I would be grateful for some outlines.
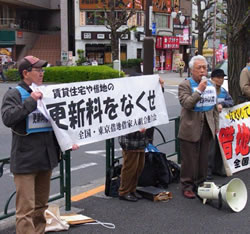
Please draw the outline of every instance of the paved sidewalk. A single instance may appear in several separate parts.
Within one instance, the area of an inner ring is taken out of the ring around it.
[[[80,234],[84,233],[91,234],[108,234],[112,233],[123,234],[149,234],[153,233],[158,234],[162,233],[175,234],[210,234],[218,233],[223,234],[232,233],[236,234],[249,233],[249,228],[250,206],[247,204],[244,210],[238,213],[234,213],[224,202],[221,210],[217,209],[218,205],[218,201],[214,199],[212,203],[203,205],[199,199],[187,199],[183,197],[181,193],[180,184],[173,183],[169,185],[168,191],[173,192],[173,199],[168,202],[155,202],[145,199],[140,200],[137,202],[132,202],[122,201],[117,198],[106,197],[103,192],[97,194],[89,197],[72,203],[72,212],[76,212],[90,217],[101,222],[111,223],[115,225],[115,229],[109,229],[100,225],[79,225],[71,226],[68,231],[58,232],[51,232],[62,234],[68,233],[75,234]],[[250,170],[244,170],[231,177],[215,177],[213,181],[217,185],[221,185],[227,183],[233,178],[241,178],[245,183],[249,194],[250,191]],[[0,233],[9,234],[15,233],[15,228],[14,223],[10,226],[5,228],[0,223]],[[95,186],[101,185],[105,181],[96,181]],[[91,188],[89,186],[81,189],[82,192],[87,191]],[[61,206],[61,214],[66,213]]]
[[[187,72],[183,73],[183,75],[184,76],[180,77],[179,73],[168,71],[169,72],[161,73],[156,73],[158,74],[164,79],[165,83],[165,85],[180,85],[178,84],[184,80],[184,79],[188,77],[188,76]]]

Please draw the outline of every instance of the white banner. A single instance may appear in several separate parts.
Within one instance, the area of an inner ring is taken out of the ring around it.
[[[100,80],[84,82],[68,83],[35,87],[43,93],[43,98],[38,104],[38,109],[48,118],[51,123],[62,151],[71,149],[73,144],[83,145],[115,137],[136,131],[140,129],[168,123],[169,121],[164,96],[159,81],[159,75],[142,76],[104,80]]]
[[[218,134],[218,138],[220,142],[223,153],[222,151],[223,156],[230,168],[232,173],[238,172],[238,171],[250,168],[249,158],[250,154],[249,150],[250,148],[250,116],[250,102],[246,102],[235,106],[231,108],[224,108],[220,114],[220,130]]]

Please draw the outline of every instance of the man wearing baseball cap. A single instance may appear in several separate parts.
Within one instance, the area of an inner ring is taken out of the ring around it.
[[[214,84],[216,88],[217,98],[217,108],[220,113],[224,107],[225,108],[232,107],[234,104],[233,100],[229,93],[222,87],[222,85],[224,81],[224,77],[226,76],[223,70],[221,69],[216,69],[212,71],[211,76],[212,81]],[[210,144],[209,152],[208,157],[208,168],[207,179],[209,180],[213,179],[213,174],[221,175],[225,175],[225,173],[222,159],[218,142],[217,137],[215,140],[213,139]]]
[[[10,163],[10,169],[14,176],[14,180],[16,187],[16,234],[26,233],[29,234],[40,233],[44,233],[46,222],[44,216],[44,212],[47,207],[50,189],[50,180],[53,168],[57,167],[60,156],[60,149],[49,122],[37,109],[37,101],[42,98],[42,93],[31,90],[30,85],[33,83],[40,86],[43,82],[44,72],[43,67],[47,66],[47,62],[33,56],[26,56],[20,61],[18,69],[21,76],[21,80],[16,88],[9,89],[4,96],[1,108],[1,113],[4,124],[12,130],[12,143]],[[41,121],[37,126],[36,120],[40,119]]]

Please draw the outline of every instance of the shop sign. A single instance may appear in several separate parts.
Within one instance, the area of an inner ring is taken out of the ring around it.
[[[121,37],[121,39],[126,40],[128,40],[128,34],[123,34]]]
[[[68,61],[68,51],[61,51],[61,61],[65,62]]]
[[[146,34],[140,34],[139,36],[139,40],[142,41],[144,41],[145,35]]]
[[[97,39],[105,39],[105,34],[97,34]]]
[[[91,39],[91,33],[83,33],[83,39]]]
[[[17,31],[17,37],[19,38],[23,38],[23,32],[21,31]]]
[[[189,41],[188,39],[186,40],[184,40],[184,36],[183,35],[179,35],[179,44],[182,45],[191,45],[192,43],[192,36],[189,37]]]
[[[152,35],[156,35],[156,23],[154,21],[152,24]]]
[[[172,8],[171,4],[171,0],[160,0],[156,1],[153,1],[153,10],[154,12],[167,13],[171,13],[171,8]]]
[[[168,36],[164,36],[163,39],[162,48],[165,49],[179,49],[179,37]]]
[[[101,40],[111,40],[111,34],[108,32],[84,32],[80,33],[82,34],[82,39],[85,40],[91,40],[89,39],[96,40],[94,39]],[[130,38],[130,34],[126,33],[127,34],[123,34],[121,37],[122,40],[129,40]],[[119,32],[118,32],[119,34],[121,33]]]
[[[157,36],[156,39],[156,44],[155,45],[156,49],[162,49],[162,45],[163,37],[159,36]]]

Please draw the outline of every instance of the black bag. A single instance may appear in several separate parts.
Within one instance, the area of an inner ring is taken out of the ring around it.
[[[118,191],[118,190],[120,186],[120,177],[122,165],[115,165],[117,166],[110,167],[110,168],[106,173],[105,190],[105,194],[106,196],[117,197],[119,196]]]
[[[145,154],[145,165],[143,170],[139,178],[138,185],[143,187],[150,186],[154,186],[163,188],[167,188],[170,183],[174,182],[178,183],[180,179],[180,166],[176,163],[170,160],[168,160],[165,154],[160,152],[148,152],[146,153]]]
[[[166,160],[168,161],[168,165],[170,170],[171,178],[171,183],[173,182],[178,183],[180,179],[180,166],[176,163],[170,160]]]
[[[139,186],[144,186],[142,187],[149,186],[154,186],[163,188],[167,188],[169,183],[171,183],[171,173],[169,168],[168,161],[165,154],[160,152],[149,152],[145,153],[145,165],[143,170],[139,178],[138,185]]]

